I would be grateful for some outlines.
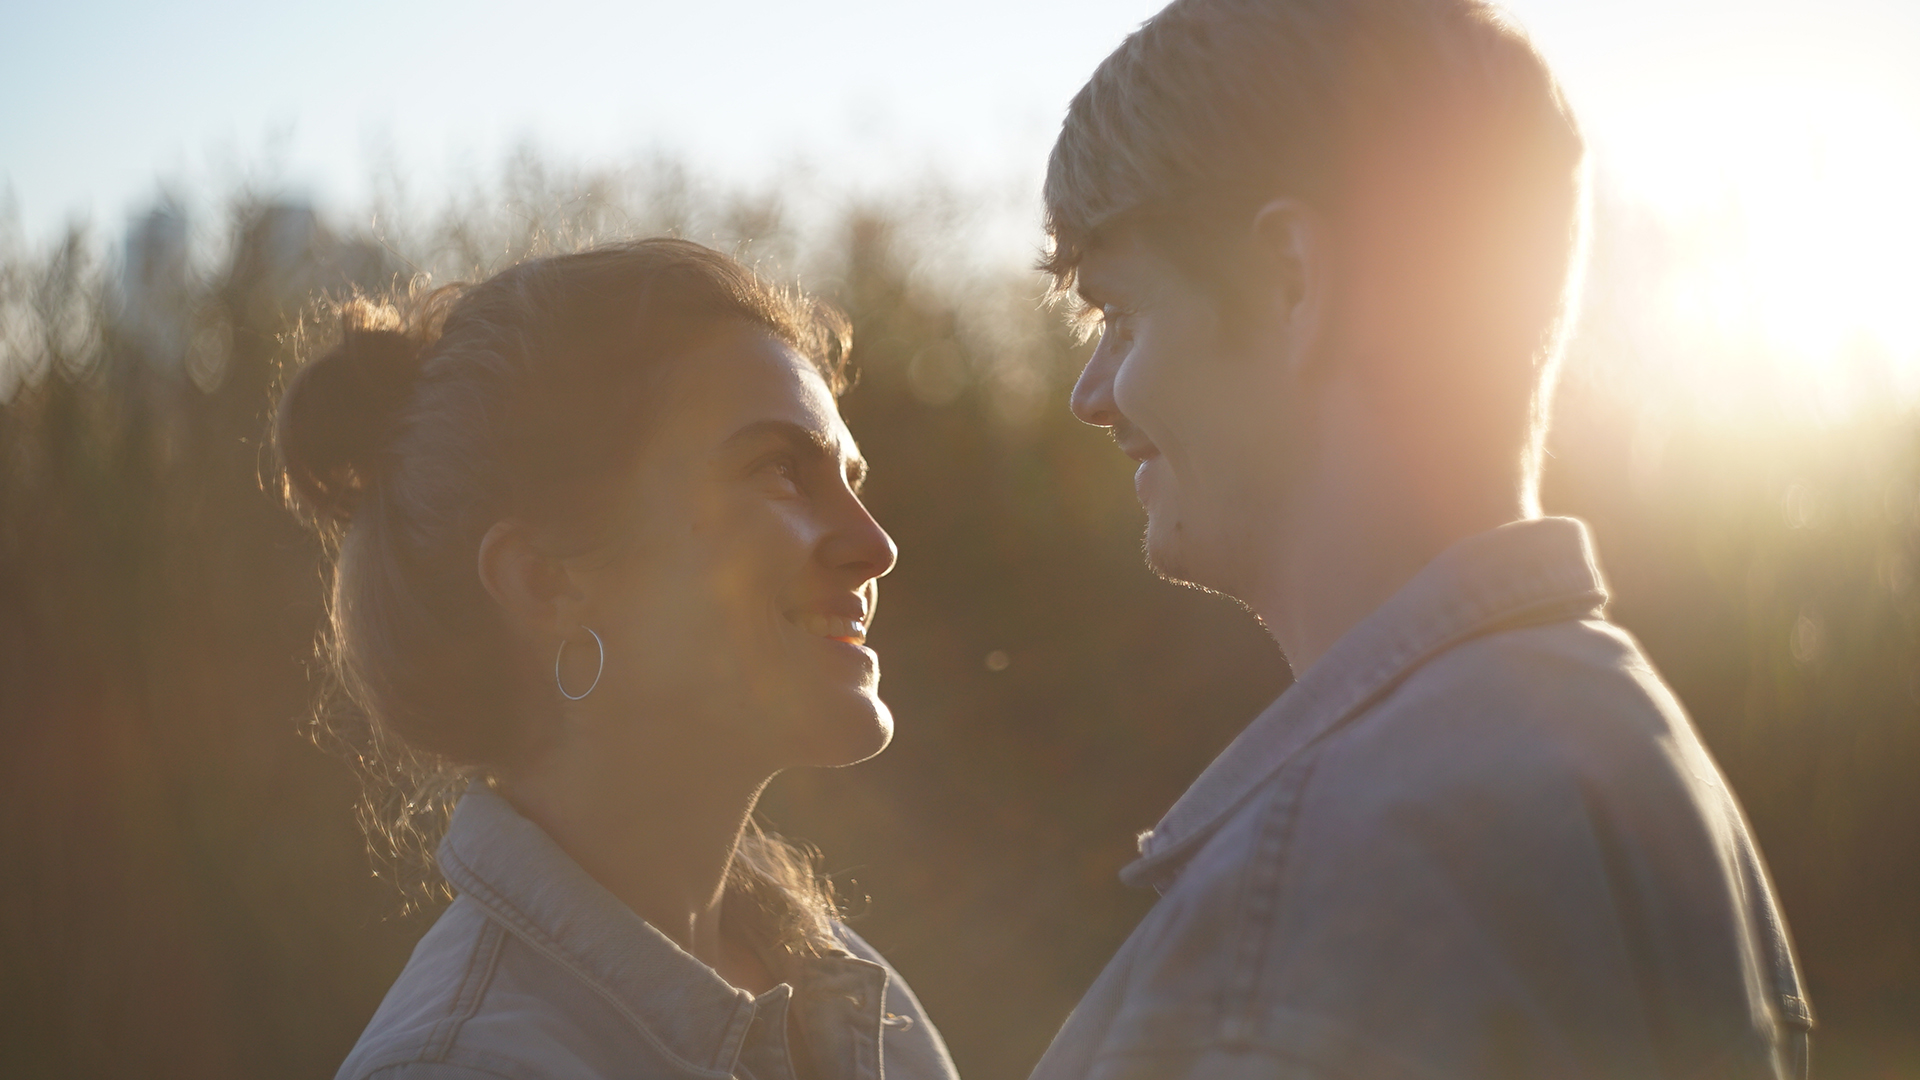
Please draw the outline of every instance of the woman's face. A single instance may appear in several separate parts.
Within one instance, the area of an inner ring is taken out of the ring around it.
[[[606,553],[576,560],[575,577],[584,593],[581,622],[604,640],[607,662],[601,682],[581,705],[670,761],[768,774],[793,765],[841,766],[876,754],[890,741],[893,720],[878,694],[878,657],[863,644],[879,577],[893,569],[897,550],[857,496],[866,467],[821,375],[790,348],[756,328],[725,329],[678,363],[653,432],[617,507],[625,536]],[[567,649],[566,684],[576,694],[592,681],[595,648],[588,639]]]

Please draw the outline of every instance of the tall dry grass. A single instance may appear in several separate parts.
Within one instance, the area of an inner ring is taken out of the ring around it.
[[[524,156],[473,192],[422,208],[392,184],[349,226],[253,191],[232,196],[219,218],[185,223],[186,260],[131,298],[123,256],[83,232],[43,245],[0,234],[0,915],[0,1074],[26,1076],[330,1076],[432,913],[400,916],[400,894],[375,878],[354,823],[350,770],[311,745],[312,645],[320,615],[318,552],[263,487],[262,432],[290,332],[315,291],[386,288],[422,273],[444,280],[601,236],[675,232],[720,245],[831,296],[853,315],[861,381],[844,408],[874,467],[870,503],[903,549],[875,635],[900,728],[895,747],[868,767],[782,778],[766,805],[779,827],[819,843],[863,908],[857,923],[913,980],[970,1077],[1019,1077],[1149,899],[1117,885],[1131,842],[1287,676],[1252,620],[1224,602],[1154,582],[1138,562],[1139,516],[1121,459],[1063,408],[1080,346],[1037,302],[1043,286],[1020,265],[957,264],[942,253],[967,211],[959,195],[800,212],[768,193],[717,191],[667,162],[590,176]],[[1889,404],[1834,422],[1793,413],[1703,409],[1663,378],[1628,276],[1635,233],[1602,222],[1593,299],[1565,386],[1544,501],[1594,523],[1624,623],[1640,635],[1686,701],[1746,804],[1775,871],[1823,1020],[1819,1053],[1827,1076],[1908,1075],[1920,1065],[1912,1018],[1920,1013],[1920,673],[1915,639],[1920,526],[1920,420]]]

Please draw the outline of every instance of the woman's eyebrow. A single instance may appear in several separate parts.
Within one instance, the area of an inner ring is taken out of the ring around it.
[[[848,474],[856,484],[865,477],[868,469],[867,461],[855,451],[843,455],[835,439],[825,432],[789,421],[777,420],[761,420],[743,426],[726,439],[722,446],[731,447],[769,438],[779,439],[797,454],[822,460],[835,460],[846,456]]]
[[[746,424],[727,438],[722,445],[735,446],[771,437],[789,444],[792,449],[829,456],[834,448],[832,440],[826,433],[789,421],[767,419]]]

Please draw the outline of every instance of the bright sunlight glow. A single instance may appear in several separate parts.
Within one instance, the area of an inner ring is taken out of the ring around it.
[[[1920,104],[1898,81],[1872,78],[1871,67],[1851,71],[1844,57],[1804,57],[1782,42],[1768,65],[1691,56],[1612,92],[1599,110],[1596,156],[1599,198],[1624,204],[1653,222],[1632,262],[1641,295],[1648,296],[1676,377],[1698,396],[1732,396],[1762,384],[1795,404],[1837,419],[1875,402],[1913,405],[1920,397],[1920,200]]]
[[[244,19],[213,0],[145,6],[122,0],[25,5],[0,38],[0,233],[15,214],[29,236],[53,236],[71,216],[112,235],[161,188],[190,193],[232,186],[209,178],[260,176],[334,214],[358,213],[384,168],[427,203],[470,185],[522,145],[555,161],[604,165],[663,150],[722,183],[836,191],[886,192],[932,178],[973,194],[990,226],[957,231],[945,249],[987,246],[1002,265],[1029,265],[1038,239],[1035,189],[1062,108],[1096,62],[1161,0],[981,0],[958,7],[929,0],[745,0],[673,5],[554,0],[529,20],[508,0],[461,6],[441,0],[346,0],[317,24],[298,6],[251,5]],[[1873,401],[1920,406],[1920,92],[1920,5],[1911,0],[1504,0],[1561,76],[1592,146],[1599,216],[1586,317],[1630,326],[1599,359],[1655,373],[1698,403],[1764,394],[1840,418]],[[354,56],[354,76],[342,79],[339,57]]]

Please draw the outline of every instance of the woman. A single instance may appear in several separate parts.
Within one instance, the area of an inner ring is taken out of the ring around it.
[[[878,578],[892,569],[896,549],[857,496],[865,466],[835,406],[847,336],[836,315],[766,285],[734,261],[691,242],[646,240],[524,263],[470,289],[433,293],[411,319],[362,301],[345,306],[339,344],[298,371],[280,401],[275,438],[289,500],[334,543],[329,660],[343,692],[371,722],[369,745],[390,775],[411,770],[425,781],[398,816],[401,828],[449,774],[467,783],[438,851],[438,868],[458,897],[427,933],[339,1074],[342,1078],[563,1077],[937,1078],[954,1076],[944,1045],[906,986],[873,950],[839,923],[810,860],[750,823],[763,786],[786,767],[848,765],[881,751],[892,734],[873,653],[863,645]]]

